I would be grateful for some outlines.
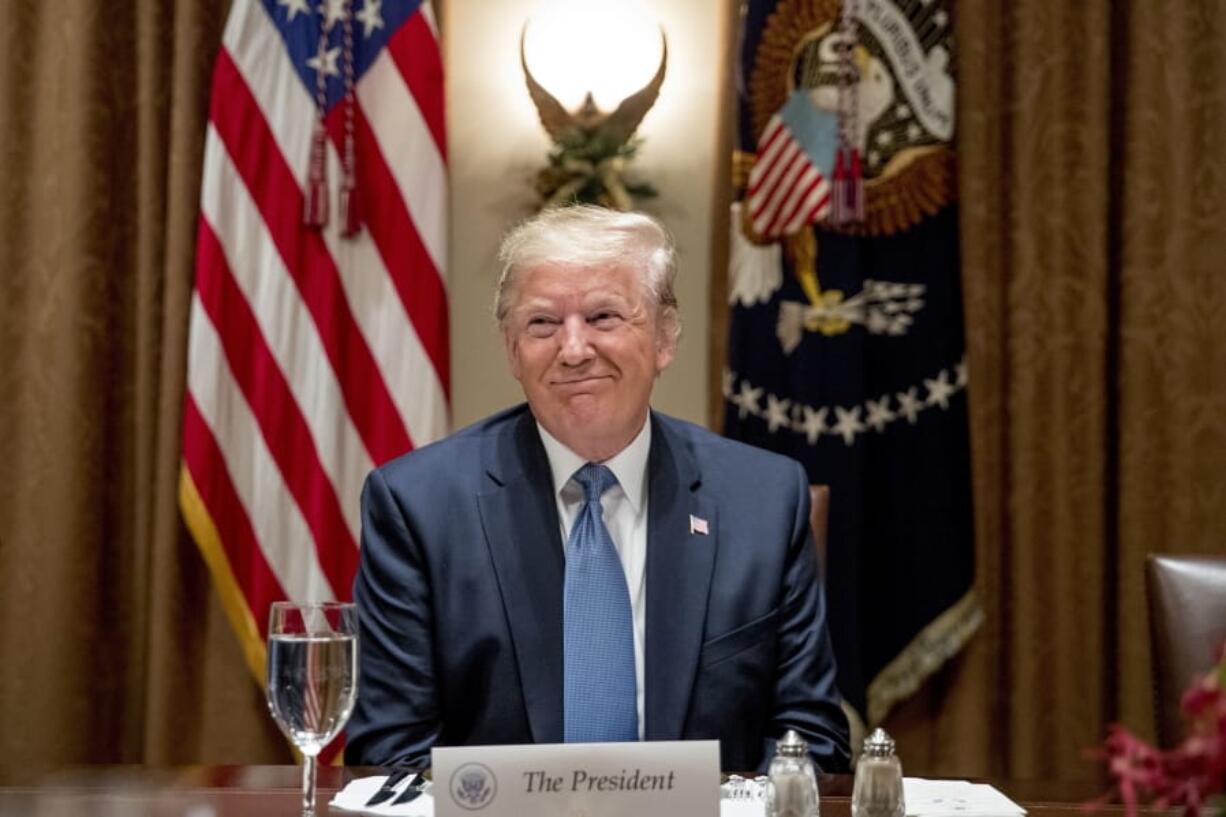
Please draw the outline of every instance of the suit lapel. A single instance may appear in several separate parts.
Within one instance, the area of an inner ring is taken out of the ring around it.
[[[673,740],[681,738],[700,652],[719,529],[714,504],[699,494],[701,476],[684,442],[653,414],[652,445],[649,457],[649,508],[647,558],[647,604],[645,661],[645,737],[649,740]],[[707,522],[709,534],[691,532],[691,516]]]
[[[505,432],[490,438],[485,457],[492,490],[477,496],[483,526],[506,612],[533,740],[538,743],[553,743],[562,741],[562,627],[564,563],[555,501],[552,495],[552,475],[531,414],[526,409],[517,422],[508,425]]]

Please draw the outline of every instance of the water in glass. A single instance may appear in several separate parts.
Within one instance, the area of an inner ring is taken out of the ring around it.
[[[350,635],[273,635],[268,642],[268,701],[274,718],[293,743],[306,755],[315,755],[336,736],[349,718],[355,702],[357,667],[356,637]]]
[[[271,608],[268,634],[266,694],[270,710],[277,723],[303,754],[302,815],[315,815],[315,804],[317,755],[343,728],[353,709],[356,696],[358,648],[356,607],[350,603],[325,602],[296,604],[291,602],[275,602]]]

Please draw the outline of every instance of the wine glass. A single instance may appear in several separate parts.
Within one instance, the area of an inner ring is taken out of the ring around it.
[[[310,603],[276,602],[271,609],[268,636],[266,694],[271,713],[280,728],[303,755],[303,815],[314,815],[317,755],[340,732],[352,712],[356,697],[358,644],[356,607],[349,603]]]

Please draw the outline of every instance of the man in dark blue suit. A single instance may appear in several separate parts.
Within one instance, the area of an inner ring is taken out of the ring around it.
[[[823,771],[845,771],[849,754],[809,522],[807,480],[800,464],[649,410],[654,379],[672,361],[681,327],[673,287],[677,259],[667,232],[650,217],[588,207],[549,210],[512,231],[503,244],[496,312],[512,370],[528,401],[373,471],[364,489],[361,567],[354,587],[361,625],[359,696],[348,730],[347,763],[358,764],[422,763],[434,745],[617,740],[719,739],[725,770],[762,768],[785,729],[798,729]]]

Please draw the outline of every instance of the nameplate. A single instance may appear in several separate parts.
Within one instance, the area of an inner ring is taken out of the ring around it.
[[[558,744],[435,748],[432,753],[433,785],[436,817],[471,817],[475,812],[491,817],[532,815],[536,817],[677,817],[681,815],[715,815],[719,813],[719,741],[654,741],[642,742],[586,744]]]

